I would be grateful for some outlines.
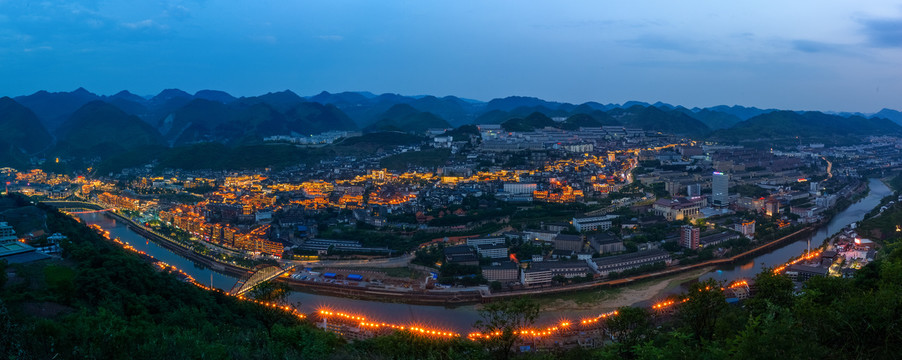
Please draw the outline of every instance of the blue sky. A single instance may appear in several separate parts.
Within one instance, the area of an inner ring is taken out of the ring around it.
[[[790,109],[874,112],[884,107],[902,109],[902,3],[895,1],[644,1],[622,2],[584,1],[278,1],[176,0],[144,1],[56,0],[50,1],[0,0],[0,95],[28,94],[38,90],[69,91],[81,86],[103,95],[127,89],[138,94],[154,94],[167,87],[193,92],[202,89],[221,89],[238,96],[290,89],[304,96],[326,91],[364,90],[381,93],[452,95],[483,100],[512,95],[535,96],[550,100],[573,102],[661,101],[688,106],[741,105]]]

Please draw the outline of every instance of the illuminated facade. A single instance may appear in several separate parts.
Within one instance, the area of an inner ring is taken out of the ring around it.
[[[729,197],[728,193],[729,185],[729,175],[721,172],[714,172],[712,180],[712,201],[713,205],[718,206],[725,206],[729,204]]]

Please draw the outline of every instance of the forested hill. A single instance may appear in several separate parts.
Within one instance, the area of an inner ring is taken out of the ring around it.
[[[548,127],[575,131],[582,127],[621,126],[657,133],[674,134],[700,140],[765,146],[814,143],[845,144],[859,142],[869,135],[901,134],[899,111],[885,108],[874,114],[804,112],[737,106],[718,106],[692,109],[659,102],[652,104],[634,101],[618,104],[591,102],[575,104],[518,96],[495,99],[485,102],[451,96],[409,96],[363,92],[322,93],[307,97],[287,90],[240,98],[218,90],[200,90],[193,94],[177,89],[167,89],[151,96],[140,96],[124,90],[112,95],[99,95],[80,88],[70,92],[37,92],[33,94],[0,99],[0,149],[0,166],[9,165],[20,167],[49,158],[95,161],[126,157],[124,153],[147,148],[139,166],[159,160],[160,148],[183,148],[205,143],[222,144],[232,150],[247,146],[260,146],[268,136],[300,137],[332,131],[372,133],[383,132],[403,132],[418,136],[468,125],[499,124],[509,131],[533,131]]]

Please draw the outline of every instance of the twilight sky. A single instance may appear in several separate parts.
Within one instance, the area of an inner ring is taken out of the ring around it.
[[[513,95],[534,96],[550,100],[573,102],[662,101],[686,106],[741,105],[789,109],[875,112],[884,107],[902,109],[902,1],[621,1],[431,1],[167,0],[151,1],[55,0],[44,1],[0,0],[0,95],[23,95],[39,90],[70,91],[80,86],[99,94],[112,94],[124,88],[141,95],[154,94],[167,87],[193,91],[216,88],[240,96],[290,89],[304,96],[326,91],[364,90],[379,93],[454,95],[482,100]]]

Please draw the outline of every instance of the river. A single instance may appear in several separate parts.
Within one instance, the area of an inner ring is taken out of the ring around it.
[[[850,224],[861,221],[867,213],[877,206],[884,197],[891,195],[894,192],[878,179],[870,179],[868,184],[870,190],[867,196],[850,206],[845,210],[836,215],[827,225],[822,227],[809,237],[785,245],[770,252],[759,255],[753,258],[734,265],[724,266],[700,277],[701,280],[714,279],[721,281],[730,282],[734,280],[752,278],[765,267],[774,267],[783,264],[793,257],[800,255],[808,248],[809,239],[812,249],[820,246],[824,240]]]
[[[288,299],[290,303],[297,305],[300,311],[309,313],[325,308],[362,315],[375,321],[426,327],[454,331],[465,335],[479,318],[475,305],[452,308],[436,306],[415,305],[358,300],[296,292],[292,292]],[[168,250],[128,229],[127,225],[104,213],[87,213],[78,216],[88,224],[97,224],[109,232],[111,237],[116,237],[160,260],[180,268],[200,282],[227,291],[236,283],[236,278],[218,273]],[[702,280],[710,278],[729,282],[736,279],[753,277],[764,266],[774,266],[784,263],[792,257],[799,255],[807,247],[807,239],[802,239],[734,266],[724,267],[701,276]],[[820,245],[825,238],[849,224],[863,219],[864,214],[874,208],[882,198],[893,192],[878,179],[870,179],[870,194],[839,214],[826,226],[818,230],[811,238],[812,247]],[[585,316],[599,315],[597,312],[587,310],[576,312],[542,312],[538,324],[556,322],[562,319],[576,320]]]

